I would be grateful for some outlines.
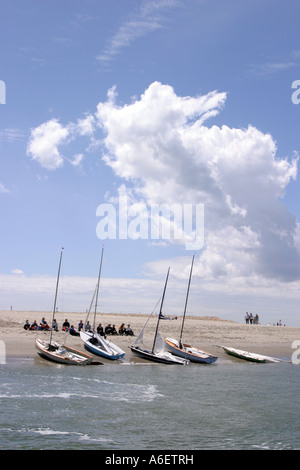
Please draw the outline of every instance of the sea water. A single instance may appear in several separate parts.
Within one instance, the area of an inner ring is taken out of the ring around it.
[[[300,366],[286,363],[266,364],[257,364],[235,359],[220,359],[212,365],[190,364],[186,366],[123,361],[111,362],[96,366],[65,366],[48,362],[37,355],[35,359],[11,360],[0,366],[0,449],[79,449],[86,450],[93,449],[113,451],[122,450],[204,450],[221,449],[232,450],[255,449],[287,450],[300,448],[299,396]]]

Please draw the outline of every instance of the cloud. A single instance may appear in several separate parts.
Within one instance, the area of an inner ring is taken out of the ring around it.
[[[94,117],[91,115],[86,115],[83,119],[78,119],[76,123],[69,122],[65,127],[56,119],[52,119],[31,130],[31,135],[27,147],[27,155],[32,157],[32,159],[36,161],[43,167],[49,170],[54,170],[64,165],[64,158],[60,151],[60,147],[67,144],[71,141],[78,137],[88,137],[89,139],[93,137],[94,129]],[[69,160],[73,166],[78,166],[83,158],[83,154],[74,155],[73,160]],[[90,145],[91,147],[93,143],[93,138]]]
[[[0,181],[0,193],[10,193],[10,192]]]
[[[120,53],[122,49],[127,47],[138,38],[142,37],[158,29],[162,28],[165,20],[163,12],[180,4],[177,0],[149,0],[141,2],[136,13],[129,18],[120,26],[118,30],[109,41],[102,53],[97,56],[97,60],[102,63],[106,63],[111,61],[113,57]]]
[[[268,62],[261,64],[251,65],[250,68],[253,74],[259,76],[264,76],[264,77],[277,74],[278,73],[282,72],[296,66],[297,64],[293,62],[289,61],[286,61],[282,62]]]
[[[77,131],[80,135],[89,136],[93,134],[94,130],[94,126],[95,120],[93,116],[91,115],[87,115],[83,118],[78,120],[77,123]]]
[[[75,165],[75,167],[80,165],[83,158],[84,157],[83,154],[79,153],[81,154],[77,154],[73,156],[73,160],[70,161],[70,162],[74,167]]]
[[[24,138],[24,134],[22,130],[15,128],[6,128],[1,130],[0,131],[0,142],[10,142],[8,143],[17,142],[21,142]]]
[[[23,274],[23,271],[21,270],[22,269],[16,268],[11,270],[12,274],[21,275]]]
[[[230,128],[225,125],[208,127],[205,122],[220,112],[226,100],[226,94],[215,91],[199,97],[178,97],[172,87],[156,82],[151,84],[141,97],[129,105],[118,106],[112,96],[104,103],[99,103],[96,115],[100,125],[106,132],[105,143],[107,151],[103,158],[106,164],[114,170],[115,174],[131,184],[136,195],[147,204],[162,203],[201,203],[205,205],[205,248],[200,255],[202,276],[216,279],[258,275],[289,281],[300,278],[300,259],[299,246],[296,242],[299,237],[299,228],[295,217],[282,202],[288,183],[297,176],[297,154],[290,159],[278,157],[275,142],[271,135],[263,133],[251,125],[245,129]]]
[[[154,307],[161,295],[162,285],[163,281],[160,273],[159,280],[114,278],[101,278],[101,295],[99,296],[98,309],[99,312],[114,313],[124,312],[149,313]],[[19,271],[11,274],[4,274],[0,273],[0,287],[1,307],[13,305],[13,309],[32,310],[42,311],[45,310],[52,311],[56,282],[56,277],[47,275],[33,275],[29,276]],[[57,301],[58,311],[63,311],[86,312],[89,307],[92,300],[97,281],[97,277],[63,276],[59,288]],[[137,294],[141,301],[137,306]],[[126,305],[123,303],[126,297]]]
[[[276,143],[272,136],[250,125],[243,129],[208,124],[225,106],[227,94],[216,90],[200,96],[178,96],[172,87],[154,81],[139,98],[135,98],[130,104],[118,105],[116,87],[109,90],[107,101],[98,103],[95,114],[64,126],[56,120],[48,121],[32,131],[27,153],[48,169],[58,168],[64,162],[58,147],[70,140],[84,136],[90,139],[91,145],[98,136],[105,151],[101,158],[124,183],[119,187],[124,189],[135,208],[147,208],[155,204],[204,204],[204,221],[205,235],[203,249],[198,253],[199,265],[195,272],[204,280],[217,281],[232,286],[233,280],[242,285],[245,279],[275,279],[281,282],[291,282],[300,278],[300,230],[296,218],[283,203],[285,192],[291,180],[297,177],[298,154],[293,155],[290,159],[278,157]],[[80,153],[71,161],[74,165],[79,164],[84,156]],[[175,272],[179,278],[182,274],[184,265]]]
[[[268,60],[260,64],[249,64],[249,71],[253,76],[262,77],[266,78],[272,76],[290,69],[299,65],[299,57],[300,55],[299,50],[293,50],[287,57],[281,58],[278,60]]]
[[[27,148],[27,155],[31,155],[33,160],[36,160],[43,167],[49,170],[57,169],[63,165],[63,158],[59,151],[58,146],[65,143],[71,131],[66,127],[62,126],[56,119],[52,119],[31,130],[31,136]]]
[[[198,278],[199,260],[196,260],[188,307],[188,314],[199,315],[213,315],[238,321],[242,321],[243,312],[247,310],[249,305],[254,306],[253,299],[258,299],[258,310],[262,323],[272,322],[282,318],[290,324],[299,324],[298,316],[299,294],[299,282],[291,282],[286,285],[279,281],[268,280],[261,276],[254,278],[241,278],[238,283],[234,278],[225,283],[221,280],[210,280],[206,279],[197,283]],[[165,302],[165,308],[168,314],[179,315],[183,312],[185,298],[191,260],[191,256],[174,259],[168,259],[145,266],[147,278],[101,278],[101,294],[99,301],[98,311],[102,313],[139,313],[150,314],[160,298],[167,270],[171,265],[170,275]],[[1,308],[8,308],[12,305],[14,310],[48,311],[52,313],[56,281],[56,276],[0,274],[0,286]],[[90,305],[97,280],[96,277],[64,276],[62,280],[58,294],[58,315],[63,312],[86,312]],[[264,311],[261,306],[261,299],[268,299],[268,311]],[[182,273],[180,278],[175,274],[181,269]]]

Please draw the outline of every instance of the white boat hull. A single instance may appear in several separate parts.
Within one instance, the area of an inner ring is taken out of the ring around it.
[[[237,349],[235,348],[222,346],[223,350],[228,354],[232,356],[252,362],[264,363],[265,362],[280,362],[280,360],[269,356],[266,356],[246,351]]]
[[[183,348],[179,348],[179,343],[177,340],[170,338],[165,338],[165,346],[167,350],[174,355],[184,358],[190,361],[190,362],[201,363],[209,364],[213,363],[217,360],[217,356],[212,355],[209,353],[198,348],[190,346],[191,345],[183,344]]]
[[[86,365],[91,364],[93,360],[92,356],[81,352],[67,346],[62,346],[55,342],[51,341],[51,347],[49,347],[49,341],[39,340],[41,339],[36,339],[35,343],[38,353],[44,358],[54,362],[62,364],[81,365]]]
[[[113,360],[117,360],[123,358],[126,352],[124,351],[116,345],[110,341],[106,340],[96,333],[95,334],[87,332],[80,332],[80,336],[83,342],[86,349],[96,355],[109,359]]]
[[[149,350],[140,348],[137,346],[130,346],[130,348],[134,355],[141,358],[154,362],[168,364],[178,364],[185,365],[189,363],[189,361],[185,359],[174,356],[168,352],[166,351],[155,353]]]

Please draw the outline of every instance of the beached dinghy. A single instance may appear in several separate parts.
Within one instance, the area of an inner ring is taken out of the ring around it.
[[[125,354],[125,352],[115,344],[101,337],[98,333],[81,332],[81,330],[80,335],[86,349],[96,355],[101,356],[108,359],[115,360],[122,358]]]
[[[61,364],[82,365],[87,365],[91,364],[93,360],[92,356],[85,353],[69,347],[65,345],[61,345],[55,342],[51,341],[51,342],[43,340],[36,338],[36,348],[40,356],[44,358]]]
[[[35,346],[40,356],[46,359],[62,364],[84,365],[91,364],[93,360],[92,356],[86,354],[71,348],[65,345],[61,345],[56,342],[52,341],[52,334],[53,330],[51,327],[50,333],[50,337],[49,342],[38,338],[35,341]],[[58,289],[61,266],[62,259],[62,255],[63,251],[61,251],[58,270],[56,288],[55,296],[52,319],[52,325],[53,323],[54,315],[56,311],[56,305]]]
[[[187,359],[191,362],[210,364],[214,363],[218,358],[218,357],[200,349],[186,344],[181,344],[181,348],[177,340],[170,338],[165,338],[165,345],[167,350],[174,355]]]
[[[170,268],[169,268],[166,279],[165,284],[164,290],[161,302],[160,311],[157,321],[156,329],[153,342],[152,349],[148,349],[144,347],[143,342],[143,334],[146,324],[135,342],[130,348],[134,355],[141,358],[154,362],[166,364],[179,364],[184,365],[189,363],[189,361],[183,358],[178,357],[173,355],[169,352],[164,349],[164,344],[160,334],[158,333],[159,322],[162,315],[162,309]]]
[[[80,336],[83,342],[86,349],[96,355],[109,359],[113,360],[117,360],[123,358],[126,352],[124,351],[112,342],[100,336],[96,331],[95,325],[97,310],[97,305],[102,265],[103,255],[103,248],[102,248],[98,279],[96,290],[94,294],[96,298],[95,301],[95,308],[94,315],[93,332],[85,332],[81,331]],[[94,298],[94,296],[86,319],[87,323],[87,321]]]
[[[258,363],[273,362],[275,363],[280,362],[288,362],[286,361],[282,361],[279,359],[268,356],[258,354],[230,347],[228,347],[222,346],[223,350],[229,355],[245,360]]]
[[[191,279],[194,261],[194,255],[192,261],[189,279],[186,298],[183,317],[180,335],[180,337],[178,341],[172,338],[165,338],[165,346],[167,350],[172,354],[188,360],[191,362],[210,364],[217,360],[217,356],[211,354],[196,347],[185,344],[182,341],[182,336],[185,318],[186,312],[189,293]]]

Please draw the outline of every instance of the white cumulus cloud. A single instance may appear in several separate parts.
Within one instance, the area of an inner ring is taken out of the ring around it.
[[[63,158],[59,150],[59,145],[65,143],[71,131],[66,127],[62,126],[56,119],[52,119],[31,130],[31,136],[27,148],[27,154],[32,156],[32,159],[38,161],[41,166],[49,170],[57,169],[63,165]]]
[[[98,104],[96,115],[100,125],[106,132],[105,143],[107,151],[103,158],[119,177],[130,182],[136,194],[148,204],[159,203],[201,203],[205,205],[205,248],[200,255],[200,263],[203,276],[225,277],[260,274],[269,278],[292,280],[300,277],[300,256],[297,243],[298,229],[295,216],[291,214],[281,200],[290,181],[297,176],[297,155],[290,159],[277,157],[276,143],[271,135],[264,133],[252,126],[245,129],[237,129],[226,126],[206,125],[207,120],[221,111],[226,99],[226,94],[215,91],[199,97],[178,97],[172,87],[155,82],[137,99],[128,105],[118,106],[112,93],[106,102]]]
[[[227,93],[214,91],[198,96],[177,96],[173,87],[154,81],[139,98],[134,98],[130,104],[118,105],[116,87],[109,89],[106,101],[98,103],[96,112],[65,126],[53,119],[33,129],[28,146],[28,154],[46,168],[55,169],[64,163],[58,147],[77,137],[90,138],[90,145],[98,141],[105,150],[102,159],[124,183],[125,188],[137,207],[148,207],[153,204],[203,204],[205,229],[204,248],[199,251],[195,271],[205,279],[226,280],[231,282],[235,279],[273,279],[290,282],[300,278],[299,226],[295,217],[282,202],[286,189],[292,179],[296,179],[298,158],[297,153],[290,158],[283,158],[278,155],[275,138],[250,125],[244,129],[213,125],[213,119],[225,106]],[[78,165],[82,160],[84,154],[78,153],[72,160],[72,165]],[[183,269],[179,268],[178,276],[182,275]]]

